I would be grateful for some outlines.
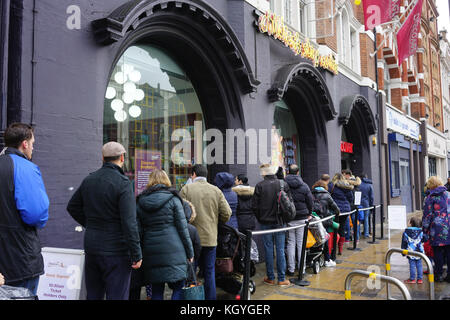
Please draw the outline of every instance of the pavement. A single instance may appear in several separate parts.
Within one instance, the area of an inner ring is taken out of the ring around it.
[[[319,274],[314,274],[311,268],[307,268],[303,279],[310,282],[310,286],[303,286],[293,285],[283,288],[277,285],[268,285],[263,282],[265,274],[265,263],[257,263],[256,268],[256,274],[251,278],[255,282],[256,290],[251,296],[251,300],[345,300],[345,289],[344,284],[346,276],[353,270],[363,270],[385,275],[385,255],[389,248],[400,248],[401,244],[402,230],[391,230],[390,235],[386,227],[384,231],[384,239],[376,239],[378,243],[374,244],[368,243],[373,239],[360,239],[357,247],[360,251],[347,250],[353,247],[353,243],[345,243],[342,256],[336,256],[339,263],[334,267],[321,267]],[[387,300],[386,283],[380,282],[376,286],[368,284],[368,278],[354,277],[351,283],[351,300]],[[409,278],[409,264],[407,258],[398,253],[394,253],[391,257],[391,276],[403,281]],[[429,285],[428,276],[424,275],[423,284],[405,284],[413,300],[429,300]],[[435,282],[435,300],[450,300],[450,283],[444,282]],[[389,286],[392,298],[401,300],[403,296],[398,288],[391,284]],[[229,300],[236,298],[218,289],[217,298],[221,300]],[[298,277],[297,270],[294,277],[287,277],[290,279]],[[423,262],[424,270],[428,270],[424,261]],[[377,231],[381,230],[378,225]]]

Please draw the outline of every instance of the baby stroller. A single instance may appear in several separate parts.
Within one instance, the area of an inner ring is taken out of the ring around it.
[[[218,227],[218,243],[216,251],[216,263],[224,259],[232,259],[233,268],[232,272],[227,272],[225,273],[219,272],[216,267],[216,286],[228,293],[236,295],[236,299],[239,299],[243,292],[243,278],[245,270],[245,264],[246,236],[230,226],[220,223]],[[252,239],[250,266],[250,277],[254,276],[256,269],[255,264],[258,260],[258,252],[256,244]],[[249,285],[249,291],[252,295],[256,290],[255,284],[250,278]]]
[[[325,262],[325,257],[323,253],[325,243],[329,240],[329,236],[321,222],[310,226],[309,229],[315,238],[316,242],[312,247],[306,248],[305,252],[306,258],[306,267],[311,267],[315,275],[320,272],[320,268],[324,266]],[[315,220],[320,220],[320,218],[313,215],[311,222]]]

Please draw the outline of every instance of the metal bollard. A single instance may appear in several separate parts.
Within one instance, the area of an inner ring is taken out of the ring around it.
[[[251,250],[252,236],[252,232],[251,230],[247,230],[246,235],[246,246],[244,262],[245,264],[245,268],[243,280],[243,285],[242,300],[250,300],[249,288],[250,274],[250,268]]]
[[[370,272],[366,271],[358,270],[354,270],[348,274],[345,280],[345,300],[351,300],[351,280],[356,276],[362,276],[374,279],[378,278],[379,280],[387,283],[387,285],[390,283],[395,284],[401,291],[405,300],[412,300],[409,292],[406,286],[402,282],[395,278],[389,276],[385,276]]]
[[[429,294],[430,300],[435,300],[434,279],[434,271],[431,262],[425,254],[418,252],[405,250],[400,248],[390,248],[387,252],[385,258],[386,271],[386,275],[389,276],[390,272],[390,258],[393,253],[400,253],[404,255],[408,255],[415,256],[419,257],[425,261],[427,265],[429,273],[428,277],[429,281]],[[387,293],[387,299],[391,299],[389,287],[387,283],[386,287]]]
[[[380,209],[380,218],[381,226],[380,235],[379,239],[382,240],[384,239],[384,208],[383,204],[381,204]]]
[[[359,210],[360,209],[356,208],[356,213],[350,214],[349,217],[353,223],[353,248],[346,248],[349,250],[359,251],[362,249],[358,248],[357,249],[357,244],[358,226],[358,218]],[[352,219],[352,215],[355,214],[355,219]]]
[[[373,206],[372,213],[372,241],[368,241],[368,243],[372,244],[376,244],[379,242],[377,241],[376,240],[376,206]]]

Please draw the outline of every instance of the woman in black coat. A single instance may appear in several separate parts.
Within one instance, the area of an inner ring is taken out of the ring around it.
[[[141,235],[141,245],[143,257],[142,269],[144,274],[145,284],[152,284],[152,300],[163,300],[165,283],[173,290],[172,299],[177,300],[182,299],[182,291],[187,275],[188,262],[193,262],[194,252],[188,229],[186,217],[183,208],[183,204],[175,189],[171,189],[171,183],[166,173],[162,170],[155,170],[150,174],[147,189],[137,198],[137,213]]]
[[[328,191],[328,186],[326,182],[322,180],[318,180],[312,187],[312,194],[315,199],[320,201],[321,206],[323,209],[319,215],[321,219],[325,218],[331,215],[336,215],[336,221],[339,216],[340,212],[339,208]],[[335,266],[336,264],[330,257],[328,241],[324,245],[325,266]],[[330,219],[323,222],[323,226],[330,232],[329,230],[333,230],[333,222],[334,218],[330,218]]]

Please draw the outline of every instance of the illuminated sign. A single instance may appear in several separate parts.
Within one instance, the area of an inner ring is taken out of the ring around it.
[[[260,32],[265,33],[282,42],[286,46],[290,48],[296,55],[299,55],[312,61],[315,67],[320,67],[328,70],[335,74],[338,74],[338,64],[335,58],[331,53],[325,56],[320,54],[318,49],[314,48],[307,38],[305,42],[301,42],[300,36],[298,32],[292,32],[284,23],[282,17],[276,15],[269,11],[259,16],[257,24]]]
[[[348,142],[341,141],[340,149],[342,151],[340,152],[349,153],[353,154],[353,144]]]

